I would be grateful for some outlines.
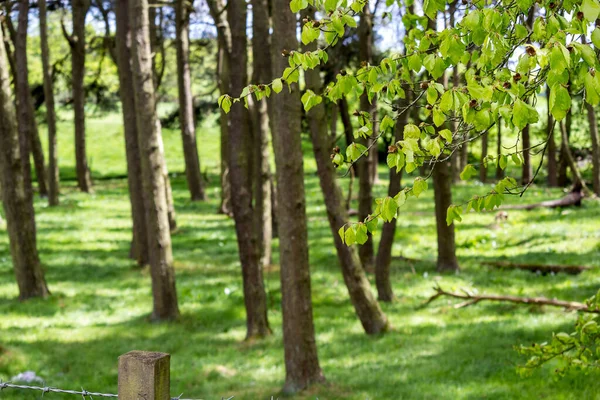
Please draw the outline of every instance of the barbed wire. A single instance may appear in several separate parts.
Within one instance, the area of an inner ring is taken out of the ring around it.
[[[111,398],[118,398],[118,394],[113,394],[94,392],[87,391],[82,388],[81,391],[60,389],[52,387],[44,386],[33,386],[12,384],[9,382],[4,382],[0,381],[0,391],[4,389],[18,389],[40,391],[42,392],[42,396],[46,393],[57,393],[70,394],[82,396],[84,400],[87,396],[92,400],[94,396],[98,397]],[[182,394],[177,397],[172,397],[171,400],[194,400],[192,399],[185,399],[180,396],[184,395]],[[228,398],[222,400],[229,400],[233,399],[233,396]]]

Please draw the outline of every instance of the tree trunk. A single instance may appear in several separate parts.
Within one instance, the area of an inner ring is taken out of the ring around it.
[[[4,46],[0,46],[0,166],[2,170],[2,199],[4,207],[10,244],[14,270],[19,289],[19,298],[23,300],[33,297],[47,297],[49,293],[37,251],[35,218],[33,204],[33,193],[30,172],[30,163],[28,153],[29,141],[20,137],[20,132],[17,126],[16,113],[12,98],[7,58]],[[24,7],[29,6],[23,2],[19,6]],[[0,29],[0,42],[3,35]]]
[[[487,180],[487,168],[484,163],[484,161],[488,154],[488,132],[485,132],[482,136],[482,149],[481,156],[480,177],[480,181],[484,184]]]
[[[176,30],[177,37],[176,41],[177,53],[178,86],[179,94],[179,117],[182,137],[186,177],[192,201],[198,201],[205,200],[205,196],[200,168],[200,162],[197,149],[194,119],[193,100],[191,89],[191,79],[189,59],[189,32],[190,12],[193,8],[193,0],[177,0],[176,7]]]
[[[499,158],[502,153],[502,122],[500,119],[499,121],[496,125],[497,129],[497,146],[496,150],[498,158]],[[505,175],[504,170],[500,167],[498,162],[496,169],[496,179],[499,180],[503,179]]]
[[[271,172],[269,160],[270,152],[269,137],[270,125],[267,99],[263,97],[262,101],[254,101],[253,116],[254,148],[254,189],[255,221],[261,264],[264,268],[271,263],[272,223],[271,184]],[[268,9],[268,0],[252,0],[252,20],[253,34],[252,39],[253,67],[252,82],[257,84],[271,81],[272,73],[270,45],[270,21]]]
[[[27,41],[28,35],[28,24],[29,2],[24,0],[19,0],[19,5],[18,24],[14,42],[15,48],[15,82],[16,98],[18,106],[17,111],[17,117],[20,136],[21,140],[28,140],[29,144],[27,147],[33,156],[38,185],[39,192],[42,197],[48,195],[45,179],[44,157],[38,130],[31,94],[28,78]]]
[[[598,129],[598,125],[594,106],[593,106],[586,102],[586,107],[592,144],[592,172],[593,192],[598,196],[600,196],[600,149]]]
[[[307,115],[320,184],[324,198],[331,230],[342,270],[342,274],[348,290],[352,303],[366,333],[371,334],[378,334],[388,330],[388,321],[372,293],[371,286],[360,263],[355,247],[344,245],[337,231],[349,221],[342,194],[337,182],[335,170],[330,158],[330,152],[331,142],[327,127],[328,123],[325,106],[322,102],[310,110]],[[319,68],[305,71],[306,87],[316,93],[321,93],[323,89]],[[304,47],[303,51],[316,51],[316,42]],[[314,20],[314,12],[304,12],[302,16]]]
[[[556,157],[556,152],[557,152],[555,139],[554,138],[554,128],[555,122],[548,106],[547,119],[547,124],[546,131],[548,139],[547,150],[547,171],[548,175],[547,178],[547,182],[549,187],[554,187],[558,186],[557,164]],[[549,103],[549,88],[547,88],[548,98],[548,105]]]
[[[90,5],[89,0],[72,0],[72,10],[73,34],[70,40],[72,65],[72,80],[73,100],[75,131],[75,147],[76,171],[79,189],[84,192],[92,192],[92,185],[90,172],[87,160],[86,149],[85,122],[85,102],[86,98],[84,82],[85,72],[85,49],[86,45],[85,36],[85,19]]]
[[[292,92],[284,89],[273,102],[273,125],[277,130],[273,135],[276,166],[278,205],[277,209],[280,246],[280,268],[282,300],[283,334],[286,374],[284,392],[289,393],[300,391],[315,383],[325,381],[318,360],[314,328],[311,294],[311,286],[309,262],[302,145],[301,144],[301,107],[298,84],[291,84]],[[296,50],[298,46],[296,35],[297,23],[295,14],[290,12],[288,0],[273,0],[273,29],[272,41],[273,49],[273,74],[278,77],[288,65],[288,60],[280,55],[283,50]]]
[[[55,206],[59,204],[59,175],[56,132],[56,117],[54,96],[53,89],[52,68],[50,62],[50,58],[48,40],[47,14],[46,0],[39,0],[39,7],[40,33],[43,81],[44,89],[44,99],[46,106],[46,115],[48,130],[49,164],[48,178],[48,196],[49,206]]]
[[[569,145],[569,140],[567,128],[565,120],[561,124],[561,129],[562,141],[565,146],[565,155],[566,162],[571,170],[573,182],[576,187],[580,187],[585,189],[583,190],[587,190],[586,185],[577,166],[575,159],[570,150]]]
[[[218,51],[217,56],[217,77],[220,94],[228,94],[230,90],[230,73],[231,33],[227,21],[224,6],[220,0],[207,0],[211,15],[217,28]],[[219,209],[219,213],[228,215],[232,215],[229,179],[229,116],[220,108],[220,155],[221,197]]]
[[[339,102],[339,109],[342,122],[344,129],[344,134],[347,147],[353,142],[353,138],[354,136],[353,132],[353,128],[349,111],[347,99],[344,97],[342,97]]]
[[[435,203],[435,209],[438,247],[437,268],[438,271],[459,271],[459,266],[456,256],[455,233],[454,224],[447,225],[446,220],[447,208],[452,204],[451,181],[449,167],[448,163],[441,162],[435,165],[433,172],[433,179]]]
[[[377,145],[375,144],[369,152],[369,155],[365,156],[358,160],[357,166],[359,181],[359,194],[358,217],[361,222],[368,217],[372,212],[373,197],[372,190],[374,183],[373,164],[375,160],[372,155],[377,153]],[[359,41],[359,54],[361,62],[372,63],[373,31],[373,17],[367,4],[364,8],[360,18],[360,25],[358,29]],[[369,232],[367,242],[359,248],[359,254],[363,267],[368,271],[373,271],[374,267],[374,248],[372,235]],[[360,110],[370,114],[373,121],[376,119],[376,98],[369,102],[367,94],[364,92],[360,98]],[[361,139],[362,144],[368,147],[373,143],[373,138],[375,135],[375,123],[373,123],[373,136],[365,140]]]
[[[525,185],[532,181],[533,177],[533,173],[531,160],[531,156],[529,148],[531,147],[530,128],[529,124],[524,127],[522,131],[522,145],[523,153],[522,174],[521,183]],[[529,31],[532,31],[536,8],[535,3],[529,10],[527,19],[525,22],[527,27]]]
[[[116,24],[116,48],[118,64],[118,70],[120,85],[120,95],[122,107],[128,178],[128,184],[132,214],[133,230],[130,255],[140,266],[148,264],[149,260],[148,247],[148,235],[147,231],[142,182],[141,155],[138,140],[136,115],[131,63],[131,41],[127,0],[117,0],[115,4]]]
[[[157,117],[156,120],[156,125],[158,140],[159,151],[161,154],[160,158],[162,162],[162,166],[161,167],[163,175],[164,183],[165,183],[164,187],[167,204],[167,212],[170,231],[173,232],[177,229],[176,214],[174,206],[174,202],[172,192],[166,159],[164,151],[164,143],[162,137],[162,129],[160,121]]]
[[[163,26],[164,16],[162,7],[153,6],[149,8],[149,20],[150,42],[152,58],[152,62],[153,78],[155,86],[155,92],[157,93],[161,85],[166,67],[166,63],[165,59],[166,53],[163,34]],[[160,54],[160,64],[158,61],[158,57]]]
[[[561,124],[561,146],[559,160],[558,183],[559,187],[565,187],[569,183],[567,172],[569,165],[569,156],[570,152],[569,145],[569,140],[571,135],[572,119],[572,114],[569,110],[565,119]],[[564,128],[566,132],[566,136],[562,134],[563,126],[564,123]]]
[[[138,138],[139,143],[148,239],[150,269],[152,280],[152,288],[154,304],[152,318],[156,320],[172,320],[179,316],[176,291],[167,205],[166,185],[163,167],[165,163],[163,159],[162,144],[156,112],[151,55],[149,37],[148,5],[147,0],[128,0],[129,5],[132,48],[132,73],[136,109]]]
[[[376,259],[375,272],[375,277],[379,301],[393,302],[394,296],[390,279],[390,264],[393,244],[396,230],[397,221],[394,217],[390,222],[384,222]],[[402,172],[398,173],[394,168],[391,168],[389,174],[388,196],[393,197],[397,195],[401,189],[401,184]],[[394,143],[403,140],[403,132],[405,125],[409,123],[410,115],[409,111],[405,113],[397,119],[395,127],[394,139]],[[406,98],[400,100],[400,108],[408,105],[411,101],[411,92],[406,90]]]
[[[254,211],[252,205],[252,184],[249,179],[248,170],[252,168],[249,157],[252,150],[249,134],[249,115],[242,102],[236,102],[232,107],[230,119],[231,123],[229,150],[230,154],[230,176],[232,203],[243,279],[244,297],[247,319],[247,339],[269,335],[270,331],[267,316],[267,303],[256,233],[254,226]],[[246,18],[247,14],[245,2],[233,1],[228,4],[228,19],[232,37],[232,54],[236,55],[237,68],[231,71],[231,92],[237,96],[247,84],[247,57]]]

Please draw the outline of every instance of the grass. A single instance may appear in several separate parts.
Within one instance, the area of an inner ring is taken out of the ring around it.
[[[210,176],[209,202],[189,202],[183,174],[183,159],[178,131],[164,130],[169,169],[174,172],[173,185],[179,229],[172,238],[182,319],[176,323],[154,325],[147,320],[152,307],[149,272],[138,268],[127,258],[131,226],[125,178],[109,179],[125,175],[124,147],[120,116],[113,114],[88,117],[88,148],[97,193],[87,196],[76,191],[74,180],[63,181],[61,206],[47,209],[44,200],[36,199],[39,250],[53,297],[18,303],[6,233],[0,229],[0,379],[6,380],[25,370],[35,371],[50,386],[116,393],[118,355],[134,349],[171,352],[172,395],[206,399],[234,396],[238,399],[266,399],[279,394],[284,378],[278,262],[265,273],[269,302],[269,318],[275,335],[263,341],[244,343],[245,327],[240,268],[232,220],[218,214],[218,136],[213,119],[207,119],[198,131],[202,164]],[[310,151],[306,143],[306,176],[314,314],[320,362],[329,383],[296,397],[300,399],[533,399],[593,399],[600,390],[598,375],[571,374],[560,380],[552,376],[552,364],[525,379],[515,373],[515,365],[523,361],[513,350],[514,345],[546,340],[553,331],[569,330],[576,316],[557,309],[482,303],[459,311],[449,307],[450,301],[443,299],[426,308],[420,307],[438,283],[449,289],[467,287],[486,292],[583,300],[600,288],[600,205],[588,200],[581,209],[510,211],[508,222],[494,228],[494,213],[468,214],[457,228],[458,254],[463,272],[454,276],[435,273],[435,230],[431,189],[417,199],[410,199],[400,220],[393,254],[424,260],[410,265],[395,259],[392,265],[394,289],[399,301],[382,305],[394,329],[384,336],[367,338],[353,312],[339,270]],[[540,276],[522,271],[502,271],[483,266],[482,261],[503,259],[518,262],[589,265],[595,268],[578,276],[558,275]],[[72,128],[67,114],[61,114],[59,143],[63,178],[73,177]],[[523,201],[532,202],[561,196],[560,191],[533,187]],[[487,190],[478,184],[455,186],[456,202]],[[7,390],[0,394],[1,399],[37,399],[42,395]],[[386,192],[386,174],[382,167],[379,194]],[[74,396],[46,394],[45,399],[68,399]]]

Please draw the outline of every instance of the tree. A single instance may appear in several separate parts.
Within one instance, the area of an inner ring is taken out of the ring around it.
[[[554,130],[555,122],[551,112],[549,97],[550,91],[548,87],[546,89],[548,97],[548,102],[547,123],[546,128],[548,137],[547,160],[547,172],[548,174],[547,179],[547,183],[549,187],[554,187],[558,186],[558,182],[556,154],[557,150],[556,147],[556,143],[554,137]]]
[[[301,128],[300,123],[301,113],[298,86],[286,70],[289,66],[287,57],[282,57],[282,53],[288,54],[298,48],[296,33],[297,22],[295,14],[290,12],[288,0],[273,0],[272,66],[274,74],[279,74],[283,71],[285,83],[291,85],[291,91],[282,90],[277,100],[273,102],[273,125],[276,130],[273,134],[273,141],[275,154],[278,204],[277,210],[280,247],[280,256],[283,328],[283,334],[286,374],[284,392],[294,392],[302,390],[313,384],[324,380],[318,359],[313,320],[305,201],[303,158],[301,142]]]
[[[252,109],[252,118],[254,151],[253,164],[255,219],[255,224],[262,267],[268,266],[271,261],[271,247],[273,232],[271,193],[272,177],[270,167],[269,122],[267,98],[265,97],[260,100],[256,100]],[[272,76],[269,25],[268,0],[252,0],[252,51],[253,57],[252,82],[268,82]]]
[[[48,171],[48,200],[50,206],[55,206],[59,204],[59,175],[57,146],[56,129],[56,117],[52,73],[48,41],[47,13],[46,0],[39,0],[40,36],[42,60],[44,95],[44,99],[46,106],[46,117],[48,129],[48,150],[49,154]]]
[[[247,339],[269,335],[270,331],[267,316],[267,303],[262,272],[262,268],[254,223],[254,211],[252,205],[252,185],[248,171],[252,169],[251,160],[252,146],[249,139],[249,114],[240,101],[232,106],[229,144],[230,166],[229,176],[230,180],[232,201],[243,280],[247,320]],[[246,18],[247,14],[245,2],[233,1],[228,4],[228,20],[232,37],[232,54],[236,54],[237,67],[231,71],[231,91],[240,93],[247,83],[247,57]]]
[[[217,53],[217,78],[220,95],[224,95],[228,93],[230,89],[230,79],[229,81],[231,50],[232,43],[231,34],[227,20],[227,12],[221,0],[207,0],[208,7],[217,29],[218,52]],[[221,196],[219,210],[220,213],[229,215],[232,213],[230,204],[231,202],[231,197],[229,181],[229,118],[226,111],[221,108],[220,113],[220,131],[221,143],[220,141],[221,152],[220,156]]]
[[[377,169],[377,146],[376,139],[369,156],[362,157],[357,164],[357,170],[359,179],[358,210],[358,214],[359,220],[364,220],[370,216],[372,212],[373,197],[372,190],[374,183],[374,178],[373,169]],[[367,65],[373,62],[373,17],[368,3],[360,17],[360,24],[358,29],[359,41],[359,51],[360,61]],[[368,271],[372,271],[374,264],[374,250],[373,237],[369,235],[366,243],[359,248],[359,254],[363,267]],[[368,120],[377,121],[377,99],[375,95],[371,98],[364,92],[360,99],[360,107],[361,111],[368,113]],[[374,140],[371,138],[365,138],[361,140],[363,145],[371,146]],[[375,123],[372,128],[373,132],[373,137],[377,135]]]
[[[90,0],[71,0],[72,12],[72,19],[73,29],[72,34],[68,33],[63,22],[62,31],[70,46],[71,50],[72,76],[72,86],[75,132],[75,148],[76,170],[78,185],[79,189],[84,192],[92,192],[92,184],[90,172],[87,160],[86,147],[85,116],[85,103],[86,97],[84,81],[85,75],[86,42],[85,29],[85,19],[90,6]]]
[[[129,0],[130,29],[131,33],[132,73],[136,113],[136,119],[140,154],[149,248],[149,258],[154,304],[152,318],[156,320],[175,320],[179,315],[175,285],[175,281],[168,213],[167,196],[164,169],[165,164],[158,119],[156,113],[149,30],[148,4],[147,0]]]
[[[27,140],[30,144],[26,147],[33,155],[34,162],[40,195],[45,196],[48,194],[46,184],[44,162],[44,157],[39,135],[30,89],[27,56],[27,47],[29,11],[29,1],[20,0],[18,4],[18,24],[14,40],[15,50],[15,79],[16,99],[18,104],[17,113],[18,128],[20,133],[21,140]]]
[[[590,104],[586,102],[586,108],[592,144],[592,176],[593,192],[598,196],[600,196],[600,145],[599,140],[598,125],[595,108]]]
[[[142,181],[141,153],[138,136],[134,92],[133,75],[131,63],[131,37],[129,21],[129,12],[127,0],[115,0],[116,29],[116,52],[118,68],[120,94],[123,117],[123,123],[127,164],[128,182],[133,228],[130,257],[137,261],[138,265],[146,265],[149,260],[148,247],[149,243],[147,230],[143,188]]]
[[[2,188],[2,198],[6,219],[14,270],[19,289],[19,299],[24,300],[34,297],[45,297],[49,294],[37,250],[36,230],[30,170],[29,151],[29,143],[27,138],[20,137],[20,133],[17,127],[16,112],[13,103],[9,77],[7,56],[4,46],[0,46],[0,166],[2,170],[1,184]],[[0,29],[0,43],[4,40]],[[25,3],[20,5],[25,8]]]
[[[328,125],[325,105],[321,102],[308,109],[307,115],[313,150],[317,164],[317,172],[327,211],[328,218],[343,276],[352,303],[366,333],[371,334],[380,334],[388,329],[387,317],[383,313],[372,292],[370,284],[363,269],[355,247],[345,246],[341,237],[335,233],[341,228],[350,222],[340,187],[337,182],[334,166],[331,162],[329,150],[332,144],[331,138],[328,134]],[[306,71],[305,80],[308,91],[303,95],[304,102],[311,102],[310,97],[317,93],[321,92],[323,86],[319,69]],[[308,24],[314,24],[314,11],[301,13]],[[316,44],[310,44],[302,48],[306,51],[316,51]],[[362,239],[366,239],[366,227],[364,229],[365,235]]]
[[[186,177],[192,201],[205,200],[205,196],[200,168],[200,162],[197,149],[193,105],[193,99],[191,91],[191,79],[189,59],[189,18],[191,10],[193,7],[193,0],[177,0],[176,5],[176,26],[177,36],[176,40],[177,54],[178,87],[179,93],[179,117],[182,137]]]

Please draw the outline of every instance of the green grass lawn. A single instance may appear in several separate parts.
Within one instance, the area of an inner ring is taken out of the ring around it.
[[[179,230],[172,236],[181,318],[177,323],[153,324],[147,320],[152,306],[149,271],[139,269],[127,258],[131,233],[121,121],[117,114],[89,117],[88,152],[95,182],[95,195],[77,193],[74,180],[63,181],[60,207],[49,209],[44,200],[36,199],[39,250],[52,296],[48,299],[18,303],[6,232],[0,226],[0,379],[6,380],[25,370],[35,371],[50,386],[117,393],[117,356],[133,349],[161,351],[171,353],[172,395],[209,399],[233,396],[237,399],[265,399],[278,395],[284,376],[278,260],[265,274],[269,303],[269,318],[275,335],[261,342],[244,343],[245,325],[240,268],[232,220],[215,213],[218,205],[218,136],[214,118],[207,119],[197,131],[201,161],[210,179],[207,203],[190,203],[185,185],[179,132],[164,130],[165,147],[172,178]],[[463,309],[452,309],[450,300],[442,299],[426,308],[420,307],[437,283],[448,289],[475,288],[483,292],[552,297],[580,301],[595,293],[600,286],[600,205],[590,199],[581,209],[521,211],[509,211],[509,221],[494,230],[494,213],[468,214],[457,228],[457,243],[462,272],[456,275],[440,275],[435,272],[435,232],[432,190],[408,201],[400,220],[393,254],[424,260],[411,265],[396,259],[391,267],[397,302],[382,305],[394,329],[381,337],[366,337],[352,310],[338,266],[312,158],[306,144],[306,175],[314,314],[320,362],[329,384],[309,390],[301,399],[597,399],[600,386],[599,374],[571,374],[556,380],[549,365],[529,378],[518,377],[514,366],[522,361],[512,346],[546,340],[553,331],[570,330],[577,315],[558,309],[483,303]],[[488,260],[587,265],[595,268],[580,275],[540,276],[524,271],[500,271],[481,265]],[[72,128],[67,113],[61,113],[59,147],[63,179],[73,177]],[[561,197],[560,191],[533,187],[522,201],[532,202]],[[454,194],[456,202],[489,190],[480,184],[458,185]],[[42,395],[6,390],[0,394],[1,399],[39,399]],[[385,193],[387,173],[382,166],[378,193]],[[69,399],[75,396],[45,394],[44,399]]]

